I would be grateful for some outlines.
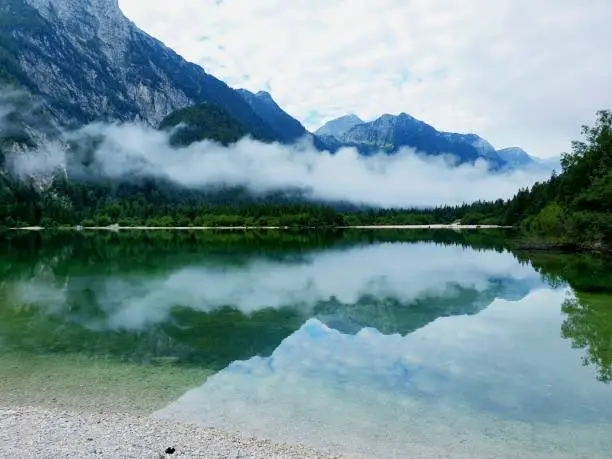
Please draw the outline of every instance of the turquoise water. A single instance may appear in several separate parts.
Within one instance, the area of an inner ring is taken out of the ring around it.
[[[135,235],[12,236],[0,254],[0,350],[38,360],[74,356],[123,365],[136,370],[153,367],[179,375],[155,405],[154,416],[202,423],[284,441],[305,443],[372,457],[448,456],[515,457],[608,457],[612,447],[612,391],[609,379],[612,356],[612,305],[608,262],[584,256],[523,254],[506,251],[498,237],[418,234],[398,237],[357,234],[325,236],[169,235],[140,237]],[[204,371],[199,382],[194,370]]]

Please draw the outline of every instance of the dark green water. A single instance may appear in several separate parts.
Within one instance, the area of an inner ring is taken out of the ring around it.
[[[11,402],[152,412],[157,416],[204,423],[287,441],[299,441],[377,457],[404,457],[411,451],[426,455],[509,457],[607,457],[612,445],[612,262],[584,255],[513,253],[505,249],[505,235],[499,232],[458,233],[405,231],[332,234],[250,233],[11,233],[0,236],[0,398]]]

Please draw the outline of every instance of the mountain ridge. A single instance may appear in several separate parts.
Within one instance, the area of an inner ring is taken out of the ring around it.
[[[78,126],[94,121],[138,121],[155,126],[173,111],[201,103],[212,103],[220,106],[264,138],[274,141],[274,130],[261,119],[236,91],[195,64],[188,62],[161,42],[142,31],[123,14],[116,0],[6,0],[0,8],[0,54],[3,79],[16,83],[44,101],[61,126]]]
[[[508,147],[497,150],[490,142],[474,133],[460,133],[440,131],[425,122],[402,111],[397,115],[386,113],[371,121],[363,121],[355,115],[345,115],[329,121],[315,131],[319,141],[326,148],[335,151],[343,147],[355,147],[363,154],[367,155],[382,151],[392,154],[404,147],[413,148],[419,152],[434,155],[455,154],[461,163],[467,162],[472,163],[480,159],[487,161],[496,169],[508,170],[526,168],[557,169],[558,159],[533,157],[520,147]]]
[[[237,91],[246,101],[257,115],[265,121],[274,131],[277,139],[285,143],[292,143],[309,134],[305,127],[296,119],[283,110],[275,101],[269,92],[265,91],[261,91],[254,93],[245,89],[237,89]]]
[[[329,122],[323,127],[332,125],[332,129],[323,129],[323,132],[333,132],[334,122],[340,120],[339,125],[354,125],[346,130],[339,129],[340,135],[327,135],[320,140],[333,151],[343,146],[357,148],[362,155],[370,155],[381,151],[391,154],[396,154],[402,147],[412,148],[422,153],[435,156],[451,154],[457,157],[459,163],[474,163],[480,159],[487,160],[493,168],[502,168],[504,163],[490,143],[475,134],[462,134],[438,131],[432,126],[402,111],[399,115],[384,114],[372,121],[356,123],[358,118],[348,115]],[[345,123],[348,117],[349,122]]]

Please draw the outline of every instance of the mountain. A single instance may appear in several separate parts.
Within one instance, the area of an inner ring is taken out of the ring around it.
[[[123,15],[116,0],[3,0],[0,4],[0,82],[15,84],[31,93],[44,103],[59,125],[76,126],[98,120],[121,121],[139,120],[155,126],[173,111],[205,102],[220,106],[263,139],[275,140],[275,130],[260,118],[240,94],[196,65],[186,61],[172,50],[139,29]]]
[[[297,120],[287,113],[276,103],[268,92],[264,91],[260,91],[256,94],[244,89],[238,89],[238,92],[250,106],[256,114],[270,126],[274,130],[275,138],[285,143],[291,143],[308,134],[304,126]]]
[[[534,162],[533,158],[526,152],[522,149],[518,147],[509,147],[497,151],[498,155],[509,165],[515,167],[522,167],[530,165]]]
[[[504,161],[497,153],[492,145],[480,137],[474,134],[462,134],[443,132],[438,131],[431,126],[405,113],[396,116],[386,114],[371,122],[364,122],[358,123],[358,118],[352,115],[329,122],[316,132],[320,142],[332,151],[344,146],[357,148],[361,154],[368,155],[381,151],[391,154],[398,152],[402,147],[409,147],[426,154],[434,156],[448,154],[454,155],[460,163],[473,163],[481,158],[487,160],[493,168],[500,168],[504,166]]]
[[[512,169],[532,169],[548,171],[552,172],[554,170],[560,173],[561,169],[560,157],[558,156],[550,158],[540,158],[532,156],[519,147],[509,147],[497,151],[498,155],[503,159],[506,164],[505,168]]]
[[[359,117],[353,114],[349,114],[330,121],[325,124],[315,132],[316,136],[323,137],[329,136],[333,137],[340,138],[355,126],[364,123]]]

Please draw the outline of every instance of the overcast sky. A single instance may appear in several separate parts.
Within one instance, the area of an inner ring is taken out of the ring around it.
[[[568,149],[570,140],[580,136],[580,124],[592,122],[595,110],[612,106],[612,0],[376,0],[255,0],[119,0],[123,10],[138,26],[234,87],[269,91],[283,108],[313,130],[328,120],[352,112],[369,121],[384,113],[406,112],[442,130],[478,133],[499,148],[518,144],[536,156],[554,156]]]

